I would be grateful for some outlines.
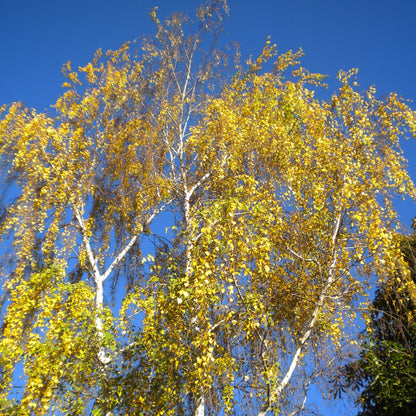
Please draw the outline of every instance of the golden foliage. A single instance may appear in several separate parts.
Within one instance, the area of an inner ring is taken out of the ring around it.
[[[375,88],[360,94],[354,85],[355,70],[339,73],[340,88],[327,102],[316,97],[325,77],[299,67],[302,51],[279,55],[268,39],[260,56],[231,75],[225,55],[209,44],[227,11],[225,2],[213,1],[197,11],[196,33],[187,35],[185,18],[177,14],[162,24],[153,10],[152,17],[158,31],[155,37],[144,41],[140,54],[129,43],[104,55],[99,50],[92,62],[74,72],[69,62],[64,69],[66,90],[54,107],[55,115],[39,114],[17,103],[4,108],[0,124],[0,154],[4,169],[4,184],[13,184],[16,197],[8,206],[0,229],[6,241],[12,242],[4,290],[6,298],[1,337],[0,407],[26,415],[61,411],[79,415],[93,407],[93,414],[179,414],[202,400],[213,412],[259,414],[296,405],[294,370],[311,361],[320,366],[315,374],[299,371],[299,380],[320,373],[345,343],[349,343],[348,331],[357,317],[357,306],[365,306],[372,277],[386,279],[404,264],[397,241],[398,225],[393,199],[394,195],[416,197],[398,139],[416,131],[416,114],[393,93],[383,100],[375,98]],[[21,365],[23,391],[14,403],[16,368]],[[110,304],[111,286],[116,299]],[[271,71],[262,69],[272,62]]]

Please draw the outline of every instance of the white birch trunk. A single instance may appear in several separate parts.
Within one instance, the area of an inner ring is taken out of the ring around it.
[[[185,188],[184,209],[185,230],[188,230],[188,239],[185,250],[186,262],[185,272],[187,275],[191,273],[192,250],[193,248],[193,238],[190,232],[190,199],[193,193],[196,188],[194,186],[189,193]],[[192,413],[192,416],[205,416],[205,397],[203,393],[198,396],[194,396],[194,405]],[[197,319],[193,319],[194,317],[191,320],[191,326],[196,327],[197,325]]]
[[[271,409],[272,405],[278,401],[283,391],[288,384],[299,362],[300,357],[304,347],[310,337],[315,325],[319,313],[324,303],[324,301],[328,291],[334,280],[334,272],[337,260],[336,249],[336,242],[341,225],[342,217],[342,212],[338,215],[332,237],[332,256],[328,271],[328,277],[326,283],[321,292],[318,300],[313,311],[311,319],[305,332],[299,341],[298,346],[293,356],[288,370],[282,380],[271,394],[267,402],[257,414],[257,416],[265,416]]]
[[[194,407],[193,411],[192,416],[204,416],[205,412],[205,396],[202,394],[194,400]]]

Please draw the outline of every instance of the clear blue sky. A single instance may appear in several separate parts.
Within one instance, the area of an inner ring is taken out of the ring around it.
[[[239,42],[244,57],[259,54],[268,34],[281,52],[302,47],[306,55],[302,63],[308,70],[330,75],[330,90],[336,88],[335,75],[339,69],[359,68],[359,83],[364,88],[374,84],[380,96],[395,91],[409,99],[416,100],[416,0],[229,0],[230,16],[226,22],[223,40]],[[62,91],[60,86],[64,80],[60,71],[63,64],[69,59],[75,67],[89,63],[96,49],[115,49],[125,42],[154,31],[148,17],[150,9],[158,5],[161,18],[176,10],[191,14],[199,4],[198,0],[0,0],[0,104],[21,100],[26,105],[42,111],[54,103]],[[416,141],[403,143],[412,178],[416,180]],[[416,205],[410,201],[397,204],[403,222],[408,226],[416,213]],[[410,104],[416,110],[416,101]]]

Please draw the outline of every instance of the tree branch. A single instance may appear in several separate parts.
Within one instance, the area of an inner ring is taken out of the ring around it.
[[[342,209],[337,218],[334,230],[332,236],[332,251],[331,262],[328,271],[328,278],[326,283],[320,294],[319,298],[313,311],[311,319],[304,334],[299,341],[298,346],[292,359],[289,368],[284,377],[272,393],[270,398],[266,404],[262,408],[256,416],[265,416],[270,409],[274,402],[276,402],[289,382],[297,366],[304,347],[311,335],[313,330],[319,313],[323,305],[327,292],[332,284],[334,279],[334,271],[336,264],[337,257],[336,253],[336,243],[339,233],[342,221]]]

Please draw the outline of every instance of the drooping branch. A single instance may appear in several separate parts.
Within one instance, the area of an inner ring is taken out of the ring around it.
[[[297,366],[304,348],[308,341],[315,327],[316,322],[320,312],[321,312],[327,294],[334,281],[334,274],[337,258],[337,251],[336,244],[342,222],[343,211],[341,210],[337,217],[336,222],[332,236],[332,245],[331,262],[328,269],[328,277],[314,308],[308,325],[302,337],[299,339],[297,348],[292,358],[288,369],[285,375],[281,381],[269,396],[267,401],[257,415],[258,416],[265,416],[272,406],[275,403],[279,400],[282,393],[290,381]]]

